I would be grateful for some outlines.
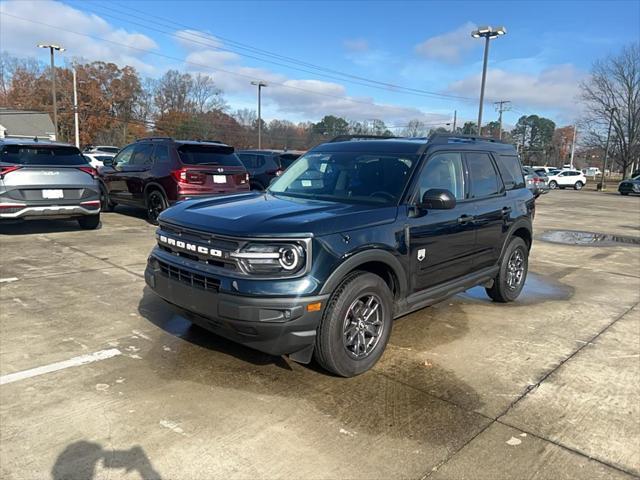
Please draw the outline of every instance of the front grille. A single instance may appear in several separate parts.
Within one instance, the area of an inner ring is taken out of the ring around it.
[[[205,275],[197,274],[192,272],[161,261],[158,261],[161,273],[170,279],[198,288],[208,291],[215,292],[219,292],[220,280]]]

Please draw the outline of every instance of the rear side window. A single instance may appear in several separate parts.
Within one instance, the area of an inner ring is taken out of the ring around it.
[[[485,153],[479,153],[474,152],[466,154],[473,198],[479,198],[497,194],[501,191],[502,187],[501,183],[490,156]]]
[[[38,165],[67,166],[86,165],[88,162],[77,147],[67,146],[50,146],[28,145],[5,145],[0,153],[0,163],[4,163],[20,165]]]
[[[208,165],[231,166],[243,166],[232,147],[200,145],[182,145],[177,149],[182,163],[192,165]]]
[[[145,143],[136,145],[130,162],[131,165],[152,165],[152,159],[151,154],[153,150],[154,146],[151,144],[146,144]]]
[[[246,168],[253,169],[257,169],[261,167],[265,164],[265,156],[249,153],[238,153],[237,155]]]
[[[153,155],[155,163],[168,163],[170,158],[169,157],[169,151],[167,145],[156,145],[154,151],[154,155]]]
[[[511,190],[525,187],[524,179],[522,174],[523,168],[518,157],[514,155],[499,155],[497,164],[504,183],[505,189],[507,190]],[[528,167],[524,167],[526,174],[532,174],[534,169],[528,169]]]

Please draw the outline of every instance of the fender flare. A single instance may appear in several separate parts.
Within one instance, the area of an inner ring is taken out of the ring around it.
[[[393,254],[388,251],[379,249],[374,249],[357,253],[341,263],[333,272],[325,282],[320,294],[331,294],[343,280],[348,273],[354,270],[359,266],[371,262],[379,262],[384,264],[389,267],[394,274],[398,282],[398,293],[400,298],[404,298],[407,294],[408,290],[408,285],[407,274],[399,261]]]
[[[519,229],[523,228],[527,230],[531,239],[531,242],[529,246],[529,250],[531,248],[533,241],[533,232],[531,220],[523,218],[519,218],[521,219],[516,220],[506,233],[504,242],[502,246],[499,259],[501,259],[507,246],[514,235],[514,232]]]

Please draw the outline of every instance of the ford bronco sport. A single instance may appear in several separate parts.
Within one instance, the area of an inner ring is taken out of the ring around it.
[[[294,360],[306,364],[314,357],[328,371],[347,377],[368,371],[382,355],[390,335],[394,319],[480,284],[496,303],[516,300],[526,280],[535,200],[525,185],[521,163],[513,146],[481,137],[434,136],[429,139],[364,139],[339,137],[309,151],[284,172],[266,191],[181,202],[160,214],[157,244],[149,257],[145,275],[148,286],[197,325],[250,347],[274,355],[287,354]]]

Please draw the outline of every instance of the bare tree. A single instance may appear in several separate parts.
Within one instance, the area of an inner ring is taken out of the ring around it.
[[[427,135],[427,131],[425,123],[417,119],[412,119],[414,120],[410,120],[402,132],[402,135],[408,137],[419,137]]]
[[[195,109],[196,113],[203,113],[214,110],[224,111],[228,109],[228,105],[222,96],[222,92],[215,84],[212,78],[208,75],[198,73],[193,79],[192,87],[190,93],[190,97]]]
[[[155,103],[160,113],[165,113],[169,111],[186,112],[192,109],[189,99],[193,86],[193,79],[189,73],[182,74],[176,70],[169,70],[157,81],[154,97]]]
[[[603,147],[606,141],[609,120],[612,119],[612,131],[610,145],[610,154],[622,169],[625,176],[629,167],[640,156],[640,43],[633,43],[623,48],[619,54],[594,63],[590,78],[581,84],[581,97],[586,107],[586,114],[582,124],[586,132],[584,144],[591,147]]]

